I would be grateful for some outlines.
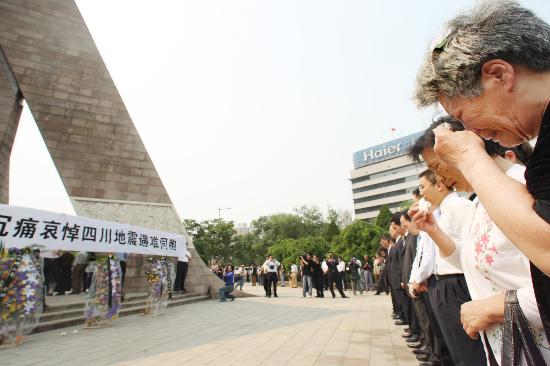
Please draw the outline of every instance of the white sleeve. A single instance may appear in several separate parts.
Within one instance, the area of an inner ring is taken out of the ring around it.
[[[417,274],[419,266],[420,256],[421,258],[421,253],[423,249],[422,244],[422,238],[421,241],[418,243],[416,252],[408,282],[411,283],[419,283],[417,279],[418,278],[418,274]]]
[[[433,264],[435,257],[435,249],[434,244],[430,237],[424,231],[419,234],[421,239],[417,246],[417,253],[414,261],[413,266],[409,280],[409,282],[415,283],[419,284],[425,281],[433,274],[434,268]]]
[[[426,236],[426,245],[424,246],[423,259],[419,269],[419,278],[418,276],[419,283],[424,282],[432,275],[433,275],[435,271],[435,267],[436,253],[435,244],[427,234]]]

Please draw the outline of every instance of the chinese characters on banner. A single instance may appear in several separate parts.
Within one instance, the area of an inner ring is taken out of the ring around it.
[[[82,251],[96,252],[127,253],[166,256],[183,256],[188,248],[184,235],[159,231],[115,222],[99,220],[33,209],[0,204],[0,240],[6,248],[16,247],[21,248],[35,244],[49,250]]]

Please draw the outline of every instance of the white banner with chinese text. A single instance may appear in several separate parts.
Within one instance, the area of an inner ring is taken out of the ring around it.
[[[94,252],[125,253],[165,256],[185,256],[187,245],[185,237],[179,234],[163,232],[131,225],[57,213],[21,207],[0,204],[0,240],[5,248],[21,248],[33,245],[42,246],[49,250],[81,251]]]

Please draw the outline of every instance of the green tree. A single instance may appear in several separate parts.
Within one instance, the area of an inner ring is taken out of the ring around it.
[[[405,200],[407,201],[403,201],[400,206],[400,210],[404,210],[407,209],[407,210],[412,206],[413,202],[412,200]]]
[[[355,222],[345,228],[334,240],[331,248],[334,253],[340,255],[347,260],[352,257],[361,257],[364,255],[372,255],[378,250],[381,235],[386,231],[376,225],[370,224],[360,220],[356,220]]]
[[[392,214],[392,213],[386,205],[383,205],[380,209],[380,210],[375,222],[377,226],[385,230],[389,228],[391,220]]]
[[[339,235],[340,231],[339,227],[338,226],[335,221],[330,221],[326,228],[325,235],[325,241],[330,242],[328,243],[332,242],[335,236]]]
[[[298,264],[299,257],[305,253],[316,254],[323,257],[330,249],[330,245],[323,237],[314,237],[310,236],[297,239],[284,239],[268,248],[268,252],[284,264],[287,269],[293,263]]]
[[[220,219],[198,222],[194,220],[184,220],[184,224],[188,233],[192,237],[195,248],[205,263],[214,260],[224,262],[230,262],[232,258],[233,248],[237,234],[232,221],[225,221]]]

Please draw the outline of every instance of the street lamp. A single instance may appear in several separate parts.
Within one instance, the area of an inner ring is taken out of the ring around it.
[[[218,219],[221,219],[221,211],[225,210],[229,210],[232,208],[218,208]]]

